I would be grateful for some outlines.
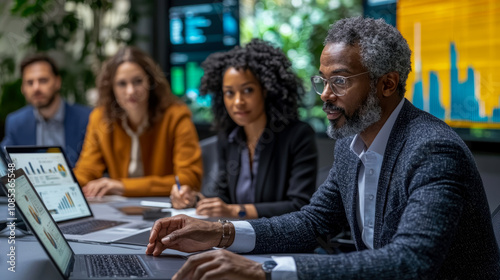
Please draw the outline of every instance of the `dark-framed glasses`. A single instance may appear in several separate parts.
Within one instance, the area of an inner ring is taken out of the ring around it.
[[[334,95],[339,96],[344,96],[347,92],[348,88],[350,88],[352,84],[352,80],[350,78],[356,77],[365,74],[369,73],[369,71],[365,72],[346,77],[342,76],[333,76],[327,79],[320,76],[315,76],[311,77],[312,86],[314,90],[318,95],[322,95],[324,91],[327,84],[329,85]]]

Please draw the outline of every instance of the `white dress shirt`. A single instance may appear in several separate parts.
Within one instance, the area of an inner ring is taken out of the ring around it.
[[[405,98],[403,98],[383,126],[368,149],[366,147],[362,141],[360,135],[356,135],[351,143],[351,150],[361,159],[362,163],[358,176],[358,206],[357,210],[358,218],[358,223],[362,232],[362,237],[363,241],[368,248],[373,248],[373,232],[377,186],[384,154],[391,131],[404,103]],[[226,249],[238,253],[246,253],[251,251],[255,248],[256,236],[253,227],[246,221],[238,221],[233,223],[235,227],[235,238],[233,244]],[[297,280],[296,265],[293,257],[282,256],[278,257],[272,256],[273,259],[278,265],[272,270],[272,279],[278,279]]]
[[[362,239],[364,243],[368,248],[373,249],[373,235],[375,219],[375,209],[378,185],[379,178],[384,155],[387,143],[394,124],[404,103],[403,98],[378,133],[368,149],[358,133],[351,143],[350,149],[359,157],[362,162],[358,175],[358,200],[357,215],[358,225],[362,233]]]
[[[138,127],[136,131],[133,131],[129,126],[126,117],[121,118],[122,126],[125,131],[131,138],[131,143],[130,160],[128,170],[128,177],[131,178],[143,177],[144,175],[142,156],[139,139],[140,135],[142,135],[148,126],[148,119],[146,118]]]

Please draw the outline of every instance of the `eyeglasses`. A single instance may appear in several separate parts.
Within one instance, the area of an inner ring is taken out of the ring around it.
[[[368,71],[347,77],[341,76],[333,76],[327,79],[320,76],[315,76],[311,77],[311,80],[313,88],[318,95],[322,95],[325,89],[327,82],[334,95],[339,96],[344,96],[347,92],[348,88],[352,86],[351,78],[365,74],[369,73]]]

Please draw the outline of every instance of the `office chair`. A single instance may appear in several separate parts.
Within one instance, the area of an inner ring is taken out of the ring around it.
[[[211,136],[200,141],[200,145],[202,153],[202,159],[204,172],[203,172],[201,192],[206,196],[211,197],[217,196],[218,191],[215,185],[215,182],[218,171],[218,164],[217,157],[218,159],[217,142],[217,136]]]
[[[494,211],[492,214],[492,221],[494,232],[496,238],[497,244],[499,247],[500,249],[500,204]]]

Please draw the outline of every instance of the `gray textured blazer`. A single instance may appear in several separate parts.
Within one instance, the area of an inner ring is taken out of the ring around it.
[[[482,182],[472,155],[464,143],[454,131],[442,121],[415,107],[406,99],[404,105],[393,127],[385,153],[378,185],[374,233],[374,250],[367,249],[362,240],[356,217],[357,201],[357,176],[361,161],[349,148],[353,137],[338,140],[335,148],[334,163],[327,179],[313,196],[309,205],[304,206],[300,211],[273,218],[250,221],[256,232],[257,242],[253,253],[309,252],[318,245],[318,238],[335,235],[345,226],[349,225],[358,251],[346,254],[301,256],[295,258],[299,279],[500,279],[500,258],[492,227],[490,214]]]

